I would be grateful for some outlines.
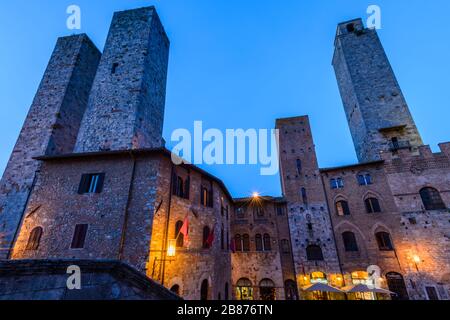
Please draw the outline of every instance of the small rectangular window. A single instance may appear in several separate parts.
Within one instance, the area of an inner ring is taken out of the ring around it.
[[[330,179],[330,185],[331,189],[340,189],[344,188],[344,180],[341,178]]]
[[[83,174],[80,183],[78,193],[81,194],[101,193],[103,189],[103,187],[105,175],[104,173],[100,173],[96,174]]]
[[[205,187],[201,187],[201,203],[203,206],[212,208],[213,206],[213,193],[212,189],[210,190],[209,190]]]
[[[358,175],[358,182],[360,186],[364,186],[371,185],[372,183],[372,178],[370,174],[364,174],[362,175]]]
[[[119,66],[119,64],[117,63],[113,63],[113,65],[111,71],[112,74],[116,74],[117,70]]]
[[[80,249],[84,248],[85,241],[87,233],[88,228],[88,224],[79,224],[77,225],[76,225],[74,234],[71,246],[72,249]]]

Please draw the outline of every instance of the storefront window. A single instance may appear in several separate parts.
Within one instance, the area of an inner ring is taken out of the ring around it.
[[[245,278],[242,278],[237,282],[236,287],[236,299],[239,300],[253,300],[253,289],[252,284],[250,280]]]

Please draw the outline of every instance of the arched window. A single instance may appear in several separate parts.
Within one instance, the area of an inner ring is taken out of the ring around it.
[[[253,300],[253,288],[252,283],[249,279],[245,278],[241,278],[236,284],[236,299],[239,300]]]
[[[428,187],[420,190],[420,195],[422,199],[422,201],[426,210],[442,210],[446,209],[446,206],[443,201],[438,190],[435,189],[430,187]]]
[[[348,216],[350,215],[350,211],[349,206],[347,201],[342,200],[337,202],[336,203],[336,211],[338,216]]]
[[[390,234],[386,232],[380,232],[376,233],[376,238],[378,245],[380,251],[393,251],[394,249],[391,239]]]
[[[229,286],[228,282],[226,283],[225,284],[225,293],[224,291],[225,296],[224,297],[227,302],[229,299]]]
[[[295,281],[291,280],[287,280],[286,282],[285,280],[285,290],[286,300],[298,300],[298,290]]]
[[[257,251],[263,251],[263,244],[262,235],[260,234],[256,234],[255,239],[256,252]]]
[[[289,254],[291,252],[289,240],[285,239],[284,239],[282,240],[281,241],[281,249],[282,253],[287,254]]]
[[[377,213],[381,212],[381,208],[378,199],[372,197],[365,199],[365,204],[367,213]]]
[[[244,253],[245,252],[249,252],[250,250],[250,238],[248,234],[244,234],[243,237],[243,245],[242,245]]]
[[[209,285],[208,280],[204,279],[201,285],[201,298],[200,300],[204,301],[208,300],[208,295]]]
[[[184,236],[180,231],[183,226],[183,221],[177,221],[175,227],[175,233],[174,237],[176,240],[176,246],[180,248],[184,246]]]
[[[235,243],[236,251],[238,252],[242,252],[243,250],[242,242],[242,238],[240,234],[236,234],[238,235],[235,235]]]
[[[309,245],[306,249],[307,257],[308,261],[323,261],[324,259],[321,247],[317,245]]]
[[[173,287],[169,290],[176,294],[179,295],[180,295],[180,286],[176,284],[177,285],[171,286]]]
[[[263,241],[264,247],[264,251],[271,251],[271,238],[269,234],[264,234]]]
[[[31,231],[26,248],[26,250],[38,250],[43,231],[42,227],[36,227]]]
[[[275,285],[273,281],[269,279],[263,279],[260,283],[259,285],[260,295],[261,300],[266,301],[270,301],[275,300],[276,297],[275,292]]]
[[[203,229],[203,249],[209,249],[210,247],[210,245],[208,241],[210,234],[210,228],[207,226],[206,225]]]
[[[358,250],[358,246],[356,240],[355,234],[352,232],[345,232],[342,234],[345,250],[347,252],[357,252]]]

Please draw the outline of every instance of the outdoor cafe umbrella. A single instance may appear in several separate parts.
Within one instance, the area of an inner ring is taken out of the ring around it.
[[[344,292],[339,289],[323,283],[316,283],[303,288],[302,289],[302,290],[310,292],[318,291],[323,292],[342,293]]]
[[[393,292],[380,288],[374,288],[376,287],[370,288],[369,286],[362,284],[356,284],[358,285],[346,287],[342,289],[344,292],[349,293],[370,293],[389,294],[396,294]]]

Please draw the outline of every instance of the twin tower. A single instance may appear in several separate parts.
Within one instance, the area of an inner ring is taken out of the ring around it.
[[[169,49],[169,42],[154,6],[115,13],[102,55],[86,35],[79,35],[60,38],[57,43],[8,164],[0,184],[0,259],[9,257],[11,245],[16,235],[30,195],[39,174],[40,162],[33,159],[37,156],[151,148],[158,148],[164,145],[162,137]],[[380,159],[380,152],[406,148],[413,149],[423,144],[403,95],[375,30],[365,29],[360,19],[339,24],[336,37],[333,64],[358,157],[361,163]]]
[[[8,164],[0,184],[0,259],[8,257],[30,194],[39,173],[40,163],[33,158],[44,155],[51,155],[137,149],[162,147],[164,143],[162,138],[169,50],[170,43],[154,7],[138,9],[115,13],[111,24],[103,55],[85,34],[59,38]]]

